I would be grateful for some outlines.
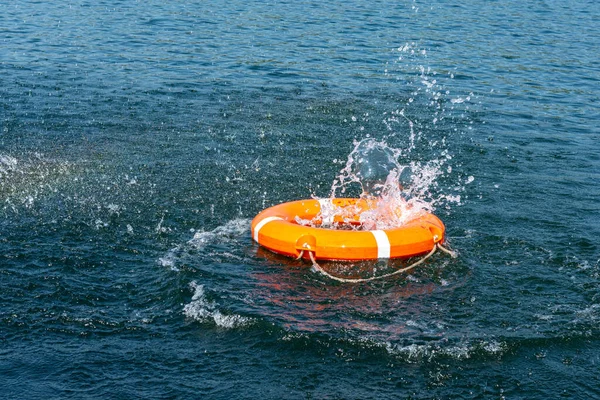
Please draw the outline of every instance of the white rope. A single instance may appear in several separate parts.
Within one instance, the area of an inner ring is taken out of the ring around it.
[[[458,253],[457,252],[446,248],[439,243],[436,244],[439,249],[448,254],[453,258],[457,258],[458,257]]]
[[[406,267],[387,274],[366,278],[343,278],[332,275],[326,271],[317,263],[312,251],[308,250],[308,253],[313,265],[313,268],[318,272],[335,281],[347,283],[358,283],[367,282],[390,277],[402,273],[406,272],[421,264],[431,256],[433,255],[438,248],[455,258],[457,256],[456,252],[447,249],[437,242],[430,252],[422,258],[414,263]],[[303,256],[304,249],[298,258],[299,259]]]

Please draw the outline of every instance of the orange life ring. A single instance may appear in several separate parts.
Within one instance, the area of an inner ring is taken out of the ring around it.
[[[445,228],[441,220],[431,213],[424,213],[415,219],[398,228],[386,230],[347,230],[329,229],[298,224],[296,219],[313,220],[318,216],[322,206],[334,206],[342,210],[343,215],[336,215],[331,222],[357,224],[360,212],[370,209],[366,200],[339,198],[338,199],[302,200],[284,203],[265,209],[254,218],[251,225],[252,237],[258,244],[276,253],[292,257],[309,257],[309,251],[316,260],[370,260],[382,258],[406,258],[427,253],[444,240]]]

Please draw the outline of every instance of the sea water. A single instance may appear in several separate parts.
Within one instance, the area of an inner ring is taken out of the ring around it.
[[[268,2],[230,0],[208,2],[18,1],[0,4],[0,398],[273,398],[386,399],[409,398],[599,398],[600,303],[599,130],[600,68],[597,61],[600,6],[592,1],[424,2],[420,1]],[[438,253],[407,274],[364,284],[340,284],[310,270],[310,265],[271,254],[251,241],[250,220],[262,209],[285,201],[333,195],[387,194],[435,213],[446,223],[448,245],[460,253],[457,259]],[[360,143],[376,149],[387,175],[376,168],[352,171],[371,181],[354,182],[346,168]]]

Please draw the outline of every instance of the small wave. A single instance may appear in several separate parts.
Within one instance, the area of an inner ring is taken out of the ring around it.
[[[594,304],[584,309],[577,311],[576,310],[576,314],[582,317],[586,317],[590,318],[595,321],[598,318],[596,318],[600,313],[600,304]]]
[[[230,221],[229,221],[224,225],[218,227],[211,231],[207,232],[204,231],[195,233],[193,238],[187,243],[196,249],[202,249],[207,245],[215,242],[216,241],[226,241],[230,239],[234,239],[239,237],[243,234],[248,232],[249,228],[249,219],[235,219]]]
[[[217,244],[225,244],[236,240],[249,232],[250,221],[247,219],[235,219],[228,222],[224,225],[218,227],[211,231],[196,231],[192,239],[183,244],[178,245],[170,250],[162,257],[158,259],[159,265],[169,268],[174,271],[179,271],[178,265],[180,261],[192,252],[202,251],[207,247]],[[224,252],[221,254],[239,259],[241,257],[233,255],[229,252]]]
[[[199,285],[194,281],[190,283],[190,288],[195,291],[192,297],[192,301],[184,306],[183,312],[185,316],[203,323],[212,322],[216,325],[222,328],[230,329],[247,326],[254,321],[250,318],[234,314],[228,315],[222,313],[218,308],[217,303],[209,299],[205,290],[204,285]]]
[[[471,359],[498,359],[508,354],[514,349],[514,345],[505,340],[485,339],[478,339],[453,342],[445,339],[428,342],[421,341],[419,342],[409,339],[397,341],[376,339],[369,335],[364,335],[353,337],[328,337],[321,334],[316,335],[305,332],[286,331],[279,339],[283,342],[295,342],[302,343],[307,346],[316,345],[328,348],[336,348],[350,358],[354,355],[369,353],[385,355],[409,364],[420,363],[438,362],[443,359],[450,359],[459,361]]]
[[[418,362],[428,362],[436,360],[440,358],[449,358],[457,360],[463,360],[475,357],[501,357],[509,351],[509,344],[503,341],[490,340],[488,341],[479,341],[468,343],[461,343],[453,344],[440,342],[421,344],[414,343],[406,345],[388,342],[375,344],[378,347],[382,347],[390,356],[399,357],[411,363]]]

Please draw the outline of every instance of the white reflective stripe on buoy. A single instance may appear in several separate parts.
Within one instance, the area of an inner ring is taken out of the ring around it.
[[[275,216],[270,216],[272,217],[267,217],[260,221],[256,226],[254,230],[254,239],[258,244],[258,237],[260,229],[265,225],[270,222],[276,220],[282,220],[283,218]]]
[[[391,252],[390,244],[389,239],[385,231],[379,230],[373,230],[375,231],[370,231],[374,236],[377,243],[378,258],[390,258]]]
[[[319,204],[322,212],[323,209],[327,209],[331,210],[333,206],[330,198],[326,198],[324,199],[318,199]],[[322,224],[327,225],[332,224],[334,220],[334,215],[333,213],[329,213],[327,214],[331,214],[326,218],[322,220]],[[322,213],[321,216],[322,218]]]

